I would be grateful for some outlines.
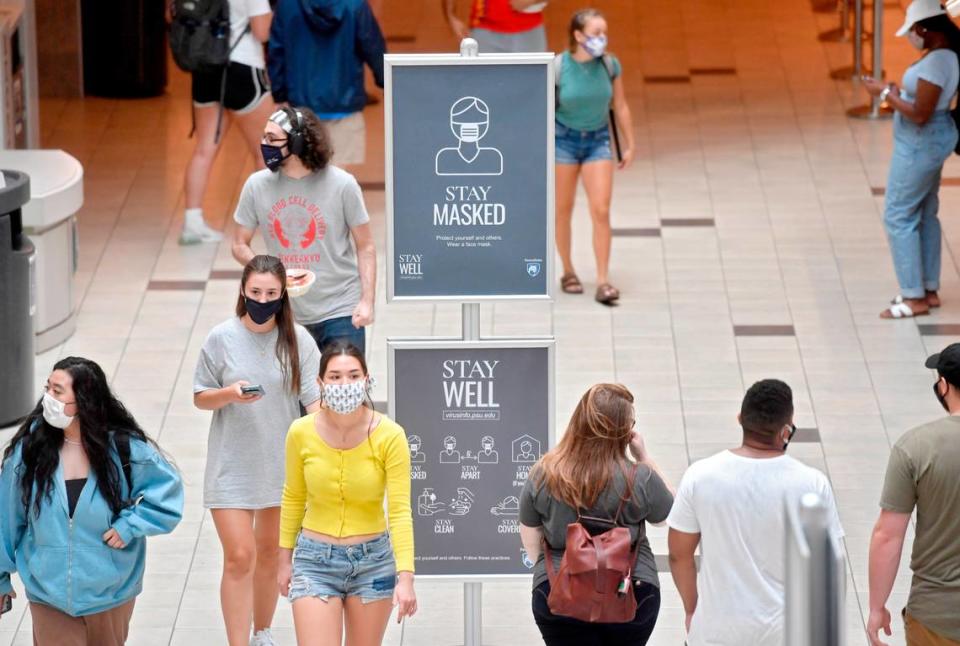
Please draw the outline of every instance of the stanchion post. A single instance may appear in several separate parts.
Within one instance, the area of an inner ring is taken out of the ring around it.
[[[821,33],[817,38],[822,42],[847,42],[850,37],[849,26],[850,0],[841,0],[839,7],[840,23],[837,28]]]
[[[863,4],[864,0],[854,0],[854,24],[852,38],[850,39],[852,43],[852,48],[853,62],[852,66],[846,66],[832,71],[830,75],[832,79],[839,80],[858,80],[863,73],[863,42],[868,39],[864,29],[864,8]]]
[[[481,646],[482,642],[482,583],[478,582],[468,582],[464,584],[464,646]]]
[[[882,54],[883,34],[883,0],[874,0],[873,6],[874,20],[874,30],[872,64],[873,68],[872,73],[873,78],[878,81],[883,81],[883,58]],[[881,104],[880,97],[871,97],[870,105],[858,106],[847,111],[849,117],[875,120],[888,118],[892,116],[893,110],[885,105]]]

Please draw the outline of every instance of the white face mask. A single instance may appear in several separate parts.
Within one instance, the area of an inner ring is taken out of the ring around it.
[[[46,422],[55,428],[64,429],[70,425],[74,419],[74,416],[69,416],[64,413],[66,404],[56,399],[48,393],[45,393],[42,398],[43,416]]]
[[[918,34],[915,30],[911,29],[907,34],[907,38],[911,45],[917,50],[922,51],[925,49],[925,42],[923,37]]]
[[[606,51],[607,43],[607,36],[602,34],[596,36],[588,37],[583,44],[584,49],[592,56],[596,58],[602,57]]]
[[[370,385],[367,380],[359,380],[351,383],[339,384],[323,384],[323,401],[329,409],[336,413],[344,415],[352,413],[361,407],[366,399]]]
[[[466,123],[460,125],[460,139],[466,143],[471,143],[479,141],[480,135],[480,123]]]

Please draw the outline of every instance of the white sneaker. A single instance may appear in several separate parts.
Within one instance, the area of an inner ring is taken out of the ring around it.
[[[204,223],[199,226],[183,227],[179,240],[179,245],[188,245],[223,241],[224,236],[223,233],[213,229]]]
[[[270,629],[267,628],[255,633],[250,640],[250,646],[277,646],[277,645],[272,636]]]

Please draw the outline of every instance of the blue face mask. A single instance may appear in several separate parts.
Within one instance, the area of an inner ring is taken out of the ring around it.
[[[263,143],[260,144],[261,151],[264,162],[266,166],[270,171],[275,172],[279,169],[283,161],[291,155],[288,154],[283,156],[282,147]]]
[[[597,36],[589,37],[583,44],[584,49],[592,56],[596,58],[602,57],[605,53],[607,45],[607,39],[606,35],[599,35]]]

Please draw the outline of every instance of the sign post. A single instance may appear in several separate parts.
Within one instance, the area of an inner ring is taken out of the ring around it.
[[[462,41],[460,55],[385,55],[385,103],[387,250],[387,301],[460,301],[462,305],[462,339],[388,339],[390,416],[406,428],[411,452],[417,575],[464,581],[464,646],[482,645],[482,581],[529,576],[532,565],[519,540],[519,496],[532,466],[554,442],[554,340],[550,337],[515,339],[480,339],[480,302],[499,300],[551,300],[554,283],[554,54],[479,55],[477,41],[467,38]]]

